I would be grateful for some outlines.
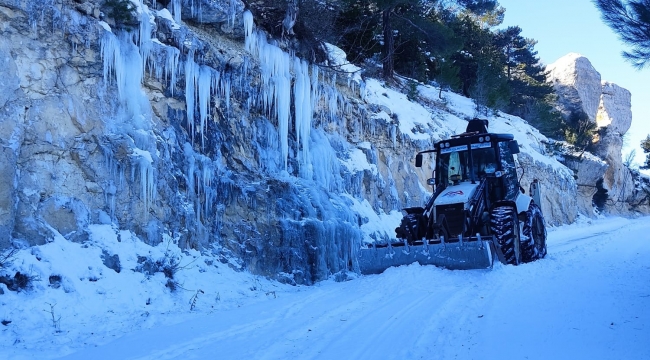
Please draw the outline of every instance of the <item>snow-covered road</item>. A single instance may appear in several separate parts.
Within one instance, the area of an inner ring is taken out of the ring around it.
[[[414,265],[390,269],[381,275],[365,276],[341,283],[326,281],[312,287],[298,287],[293,291],[270,294],[268,300],[212,313],[173,325],[132,332],[98,347],[85,348],[69,355],[68,359],[291,359],[650,359],[650,219],[630,220],[618,218],[562,227],[549,233],[547,259],[518,267],[497,265],[492,270],[450,271],[428,266]]]

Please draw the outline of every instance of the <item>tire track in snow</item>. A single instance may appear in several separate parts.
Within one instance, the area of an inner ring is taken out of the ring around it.
[[[298,296],[296,300],[294,294],[289,295],[282,306],[277,306],[277,302],[270,301],[266,304],[273,310],[258,314],[259,319],[251,322],[244,318],[240,319],[240,324],[215,332],[210,332],[206,335],[183,342],[172,344],[168,347],[139,358],[138,360],[173,359],[181,357],[186,358],[192,358],[192,352],[201,349],[213,348],[215,353],[226,355],[226,358],[253,358],[257,359],[272,358],[282,358],[281,356],[275,357],[268,355],[273,354],[273,348],[278,346],[276,338],[264,339],[259,337],[260,333],[276,334],[287,332],[286,326],[299,327],[304,327],[299,324],[302,318],[308,316],[311,308],[317,307],[320,302],[332,303],[337,309],[339,305],[331,301],[338,295],[333,292],[326,292],[319,289],[305,298]],[[254,343],[248,340],[255,338]]]
[[[345,324],[340,327],[331,325],[345,322],[364,314],[369,303],[373,303],[387,295],[375,290],[361,296],[358,301],[348,302],[349,297],[343,295],[351,284],[338,284],[342,286],[329,286],[327,290],[319,291],[319,296],[310,296],[307,302],[298,300],[295,307],[289,307],[289,311],[283,314],[281,320],[272,331],[283,331],[282,342],[273,341],[251,354],[254,359],[281,359],[296,356],[310,358],[317,355],[321,344],[325,339],[336,337],[337,329],[344,328]],[[314,343],[308,340],[318,337],[318,341]]]
[[[394,341],[392,334],[386,335],[395,325],[413,318],[410,314],[418,309],[418,306],[427,300],[426,294],[417,299],[409,298],[406,305],[402,304],[405,298],[397,293],[403,290],[398,286],[389,286],[381,288],[372,287],[365,279],[358,279],[357,282],[347,283],[337,287],[331,287],[327,296],[312,304],[314,309],[322,309],[316,314],[307,313],[290,321],[295,325],[284,338],[291,339],[291,343],[276,344],[268,348],[263,349],[253,357],[263,359],[278,359],[285,358],[290,355],[316,359],[321,358],[332,358],[337,352],[343,352],[353,359],[361,346],[367,342],[369,348],[375,348],[379,345],[375,342],[378,338],[384,341]],[[318,338],[316,342],[306,341],[305,333],[313,329],[309,337]],[[347,288],[359,296],[351,301]],[[359,282],[368,283],[359,287]],[[373,358],[361,356],[360,358]]]
[[[459,334],[455,347],[446,347],[444,359],[510,358],[547,359],[556,358],[635,358],[634,354],[646,354],[637,358],[648,358],[650,348],[641,349],[639,345],[645,342],[639,338],[646,337],[648,328],[643,326],[650,318],[650,300],[646,302],[637,295],[645,291],[650,291],[650,285],[643,286],[643,281],[634,281],[635,289],[626,284],[629,277],[642,277],[644,264],[650,264],[650,243],[648,239],[639,241],[648,231],[648,224],[642,221],[612,227],[599,237],[584,236],[578,232],[562,238],[562,243],[571,242],[573,246],[568,250],[554,251],[551,258],[516,267],[502,266],[489,274],[489,280],[482,285],[485,291],[492,285],[498,285],[483,309],[485,317],[470,324],[478,344],[471,348],[459,348],[457,344],[473,338]],[[626,326],[639,328],[631,332],[618,332]]]
[[[485,309],[493,298],[492,294],[499,291],[502,283],[495,283],[496,279],[492,279],[492,272],[469,270],[471,271],[453,271],[451,281],[459,283],[454,290],[445,289],[441,292],[443,296],[438,303],[433,306],[423,322],[423,326],[415,331],[411,346],[403,354],[402,358],[415,359],[450,359],[458,357],[459,353],[474,345],[479,341],[476,327],[483,321],[482,317],[487,315]]]
[[[421,357],[428,359],[432,357],[432,353],[418,349],[431,347],[441,332],[436,328],[445,327],[443,323],[437,322],[443,315],[450,320],[450,324],[459,320],[455,318],[458,313],[479,289],[465,284],[464,275],[439,269],[415,265],[406,268],[394,269],[390,279],[383,275],[379,275],[386,285],[394,285],[399,291],[368,303],[365,310],[322,338],[317,343],[305,348],[300,354],[305,358],[318,359],[334,358],[339,354],[345,354],[345,358],[383,359],[420,358],[412,356],[419,352],[425,354]],[[401,278],[418,278],[416,282],[399,282]],[[477,276],[482,277],[485,272],[477,271]],[[442,277],[444,281],[436,283]]]
[[[364,309],[368,311],[385,297],[394,298],[392,293],[375,289],[366,294],[361,300],[350,303],[345,302],[346,297],[341,293],[349,293],[342,284],[330,284],[327,290],[319,289],[305,297],[290,294],[277,302],[271,301],[252,307],[249,312],[258,314],[254,316],[233,316],[237,320],[231,320],[223,326],[218,326],[219,317],[213,317],[214,325],[209,325],[199,322],[181,324],[170,326],[169,332],[184,333],[191,336],[179,336],[173,341],[161,342],[156,349],[148,350],[140,348],[138,355],[130,354],[129,358],[143,360],[185,358],[201,358],[200,353],[208,352],[221,354],[228,358],[280,359],[291,353],[303,353],[309,350],[301,347],[295,350],[288,340],[303,341],[308,328],[315,328],[322,324],[330,324],[333,318],[358,313]],[[262,333],[273,334],[283,334],[284,341],[278,344],[276,336],[265,339],[258,335]],[[271,310],[260,312],[259,306],[268,306]],[[236,309],[235,312],[244,312],[246,309]],[[348,287],[355,288],[354,284],[348,283]],[[316,321],[310,320],[316,316]]]
[[[339,333],[329,337],[330,341],[324,343],[321,347],[324,350],[319,358],[327,359],[332,357],[341,348],[350,347],[349,355],[351,359],[366,359],[399,358],[399,356],[391,356],[387,354],[394,354],[395,349],[404,346],[408,346],[410,334],[409,330],[420,322],[421,314],[427,303],[431,303],[434,293],[396,297],[383,302],[378,306],[368,307],[363,316],[359,316],[347,326],[341,328]],[[346,333],[358,335],[352,338],[345,338]]]

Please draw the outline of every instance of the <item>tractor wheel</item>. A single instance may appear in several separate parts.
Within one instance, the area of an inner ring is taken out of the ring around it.
[[[539,206],[531,202],[528,210],[526,214],[526,219],[523,228],[522,233],[524,240],[522,243],[522,258],[524,262],[531,262],[545,257],[547,251],[546,242],[546,230],[543,216]]]
[[[515,208],[511,206],[500,206],[493,209],[491,213],[491,231],[495,240],[495,245],[499,247],[504,257],[505,263],[513,265],[520,265],[522,257],[520,238],[520,228]]]
[[[402,218],[400,226],[396,228],[396,232],[397,238],[402,239],[406,239],[408,244],[412,245],[415,241],[420,239],[419,234],[419,226],[418,226],[421,214],[408,214]]]

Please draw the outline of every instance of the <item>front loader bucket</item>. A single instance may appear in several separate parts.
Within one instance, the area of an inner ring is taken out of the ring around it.
[[[374,247],[360,250],[358,256],[360,273],[365,274],[378,274],[390,267],[412,264],[416,262],[422,265],[433,265],[453,270],[483,269],[492,267],[495,251],[492,242],[487,240],[478,240],[474,241],[462,241],[451,243],[444,243],[430,244],[426,242],[420,245],[392,245],[384,247]]]

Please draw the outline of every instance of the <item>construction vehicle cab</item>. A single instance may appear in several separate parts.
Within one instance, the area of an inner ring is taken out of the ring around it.
[[[418,152],[415,161],[416,167],[422,167],[425,157],[434,164],[433,177],[426,182],[433,187],[433,195],[423,207],[414,207],[403,209],[405,215],[396,231],[396,241],[384,245],[377,245],[360,251],[359,264],[362,273],[382,272],[386,267],[418,262],[422,264],[431,264],[453,269],[490,268],[495,257],[504,263],[516,265],[543,257],[546,252],[546,231],[539,203],[539,188],[534,180],[529,195],[525,195],[519,183],[514,156],[519,152],[519,145],[511,134],[499,134],[486,132],[487,121],[475,119],[469,122],[466,132],[435,144],[434,149]]]

